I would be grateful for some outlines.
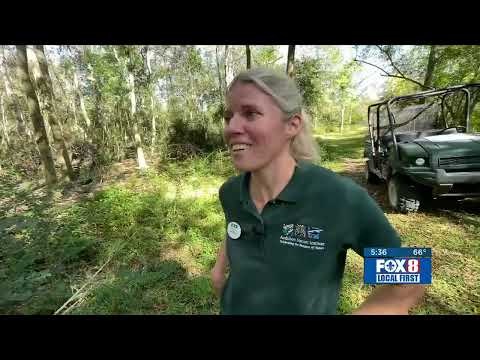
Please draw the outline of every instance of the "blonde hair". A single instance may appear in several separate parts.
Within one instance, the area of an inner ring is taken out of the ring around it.
[[[309,118],[303,108],[303,99],[293,79],[289,78],[286,74],[265,68],[254,68],[240,73],[233,79],[228,88],[227,94],[237,82],[247,83],[251,83],[270,96],[286,116],[285,122],[295,115],[299,115],[302,119],[300,132],[293,138],[290,144],[290,152],[295,161],[304,160],[313,162],[319,159],[318,150],[318,145],[313,137],[311,124]]]

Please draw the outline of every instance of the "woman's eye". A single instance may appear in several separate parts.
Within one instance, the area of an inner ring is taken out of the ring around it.
[[[245,113],[245,117],[248,119],[254,119],[258,114],[258,112],[254,111],[246,111]]]

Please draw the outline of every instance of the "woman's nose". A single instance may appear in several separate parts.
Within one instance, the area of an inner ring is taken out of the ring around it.
[[[242,131],[242,126],[243,128],[241,117],[235,114],[230,118],[230,119],[228,123],[226,124],[225,131],[229,134],[237,133],[241,133]]]

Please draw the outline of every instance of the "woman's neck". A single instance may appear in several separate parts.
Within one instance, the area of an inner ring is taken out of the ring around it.
[[[287,153],[280,156],[273,161],[266,167],[251,173],[250,184],[250,192],[252,199],[259,208],[258,204],[262,208],[269,201],[277,197],[286,186],[294,174],[296,162],[289,153]]]

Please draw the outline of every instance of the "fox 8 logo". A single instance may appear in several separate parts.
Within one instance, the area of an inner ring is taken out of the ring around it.
[[[418,273],[420,272],[420,264],[419,259],[376,259],[376,273]]]

